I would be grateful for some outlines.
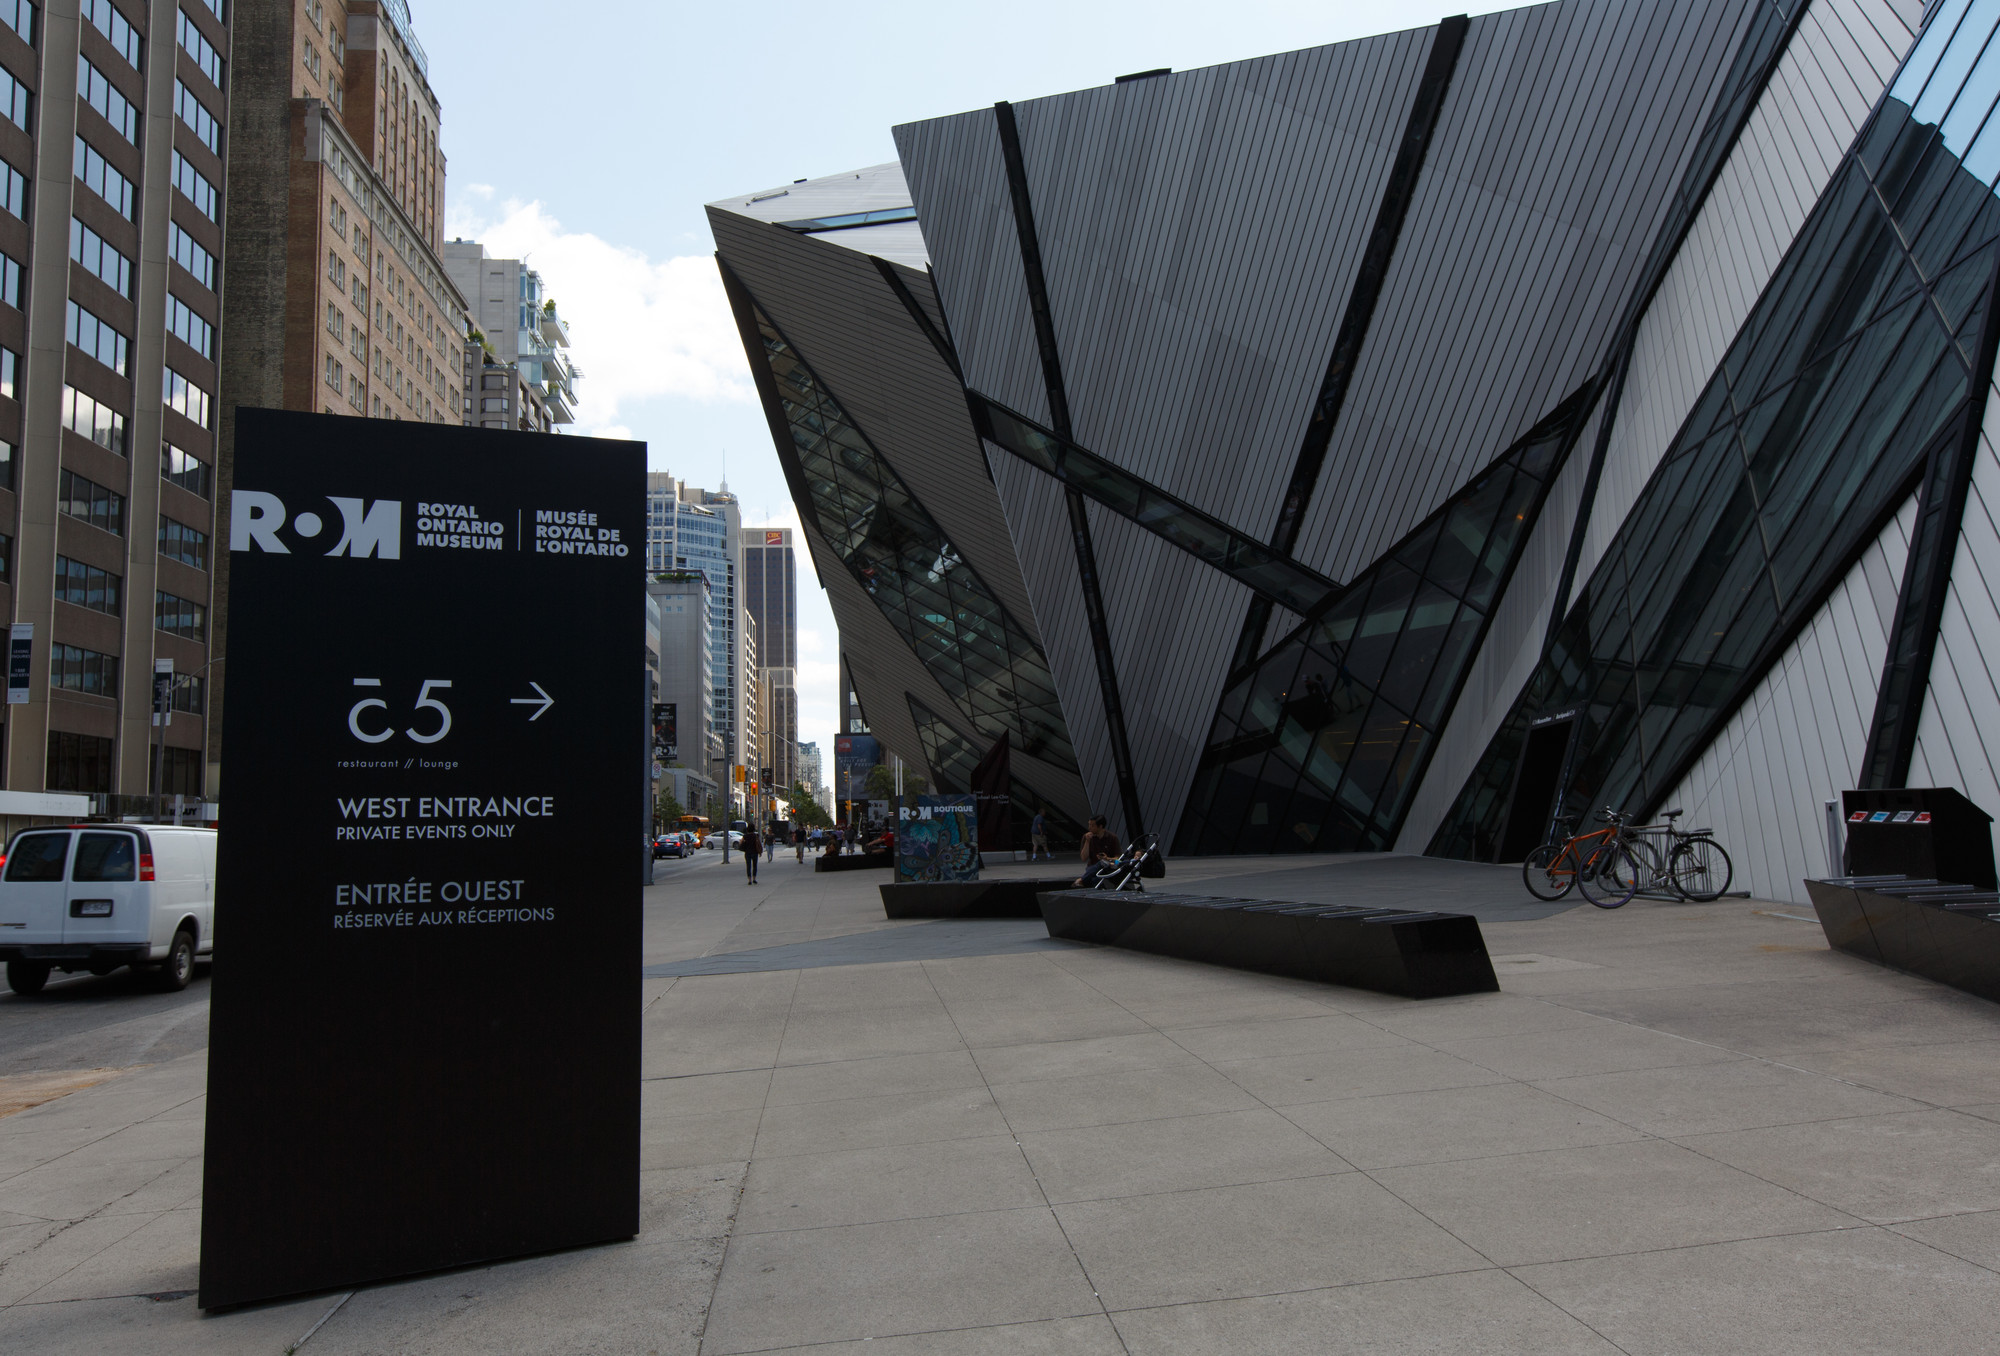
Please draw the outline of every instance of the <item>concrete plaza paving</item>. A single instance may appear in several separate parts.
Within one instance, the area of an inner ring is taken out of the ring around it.
[[[1418,1002],[1047,940],[1017,926],[978,944],[882,919],[874,873],[815,874],[781,858],[753,888],[710,856],[671,868],[647,896],[647,979],[642,980],[644,1232],[634,1241],[204,1317],[194,1307],[205,1054],[196,1049],[111,1075],[45,1069],[0,1077],[0,1352],[339,1352],[875,1353],[1780,1352],[1987,1351],[2000,1322],[2000,1007],[1828,951],[1805,909],[1753,901],[1572,910],[1539,920],[1484,922],[1502,993]],[[1174,863],[1172,889],[1294,871],[1298,860]],[[5,1115],[27,1079],[61,1075],[78,1089]],[[733,973],[659,973],[725,954],[747,966]]]

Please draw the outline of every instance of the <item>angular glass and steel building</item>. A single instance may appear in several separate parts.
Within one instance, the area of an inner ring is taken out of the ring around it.
[[[1005,733],[1018,777],[1068,818],[1096,812],[1190,854],[1398,851],[1517,861],[1563,813],[1679,807],[1721,831],[1748,889],[1782,899],[1831,867],[1828,803],[1848,788],[1948,785],[2000,814],[2000,466],[1991,425],[2000,245],[1999,0],[1563,0],[1427,28],[1033,100],[896,128],[899,162],[711,204],[719,263],[873,734],[949,788]]]

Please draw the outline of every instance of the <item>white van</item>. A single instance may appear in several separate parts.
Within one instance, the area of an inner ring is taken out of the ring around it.
[[[212,955],[216,830],[104,823],[21,830],[11,839],[0,862],[0,959],[6,960],[8,985],[16,994],[33,995],[42,989],[52,969],[105,975],[123,965],[157,968],[160,984],[170,991],[187,987],[197,958]]]

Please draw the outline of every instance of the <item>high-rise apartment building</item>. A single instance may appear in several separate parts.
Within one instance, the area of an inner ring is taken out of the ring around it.
[[[33,627],[28,699],[5,706],[4,788],[13,793],[52,790],[140,795],[150,791],[157,744],[164,790],[198,797],[203,791],[213,573],[218,328],[232,11],[217,0],[85,0],[56,12],[27,0],[0,0],[0,516],[0,590],[13,624]],[[154,661],[171,660],[178,675],[172,723],[162,732],[150,723]]]
[[[824,781],[823,759],[816,741],[804,741],[797,744],[798,772],[796,784],[815,794],[821,789]]]
[[[722,739],[714,724],[714,708],[710,692],[715,630],[712,604],[713,588],[700,570],[659,572],[648,584],[648,593],[659,604],[662,645],[659,689],[656,700],[674,706],[676,741],[672,755],[663,762],[667,773],[684,766],[688,775],[675,777],[675,796],[689,813],[709,814],[721,787],[727,784],[727,766]]]
[[[468,425],[548,431],[575,422],[575,381],[583,375],[568,359],[569,332],[553,298],[547,295],[541,275],[518,259],[491,258],[479,242],[456,239],[443,245],[442,257],[449,277],[467,301],[471,325],[467,353],[478,351],[478,362],[467,362],[462,419]]]
[[[753,763],[741,715],[749,666],[745,664],[743,630],[739,623],[742,565],[740,554],[740,510],[736,497],[725,488],[715,492],[698,488],[662,472],[648,472],[648,574],[690,569],[700,570],[711,584],[714,636],[711,693],[714,726],[724,743],[726,762],[744,765]]]
[[[759,632],[759,667],[768,695],[764,722],[772,740],[764,754],[780,785],[789,788],[797,780],[797,603],[795,558],[790,529],[769,527],[744,528],[740,535],[744,611],[756,620]]]

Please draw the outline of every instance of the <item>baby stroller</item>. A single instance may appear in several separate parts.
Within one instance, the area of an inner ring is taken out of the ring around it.
[[[1086,878],[1085,888],[1097,890],[1143,892],[1142,874],[1148,862],[1157,860],[1160,854],[1156,835],[1146,834],[1135,840],[1117,858],[1097,863],[1092,869],[1094,874]]]

